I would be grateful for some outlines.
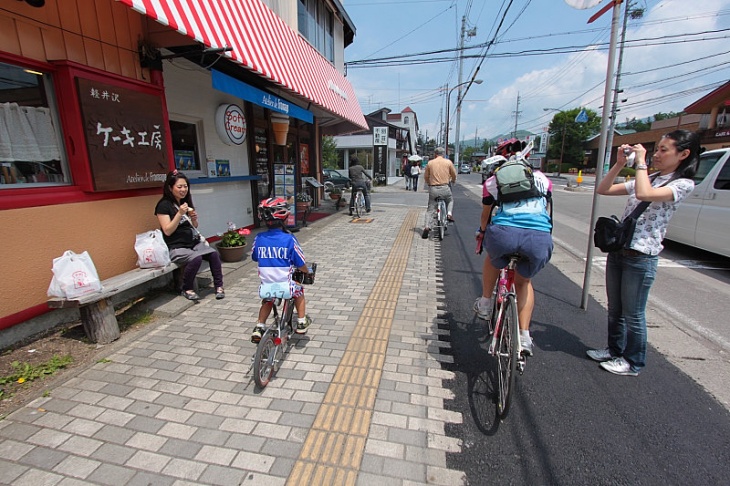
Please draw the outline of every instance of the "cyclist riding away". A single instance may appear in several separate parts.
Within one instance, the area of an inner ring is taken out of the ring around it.
[[[365,200],[366,212],[371,213],[371,206],[370,197],[368,189],[368,183],[373,180],[370,175],[368,175],[364,168],[359,162],[358,157],[350,157],[349,177],[352,183],[352,189],[349,210],[349,215],[352,216],[354,207],[355,195],[358,189],[362,189]]]
[[[258,273],[261,281],[260,288],[260,295],[266,295],[266,288],[279,289],[283,283],[295,299],[295,307],[297,312],[298,320],[295,332],[299,334],[305,334],[312,321],[310,317],[306,315],[306,306],[303,287],[291,278],[295,268],[305,273],[309,273],[302,250],[297,239],[285,227],[285,221],[291,212],[285,198],[279,197],[262,200],[258,207],[259,218],[266,222],[268,230],[257,235],[254,240],[251,258],[258,263]],[[274,299],[263,299],[259,312],[258,321],[252,333],[251,340],[256,343],[260,340],[265,329],[265,323],[272,309]],[[270,292],[276,294],[279,290]]]
[[[453,200],[450,185],[456,182],[457,174],[453,163],[448,159],[444,158],[445,151],[443,147],[437,147],[434,151],[435,158],[428,161],[427,165],[424,172],[424,182],[429,188],[429,197],[425,223],[422,234],[422,238],[427,239],[430,231],[429,223],[433,220],[437,197],[443,198],[447,206],[447,218],[450,222],[454,221],[452,214],[453,208]]]
[[[483,185],[482,214],[479,228],[476,233],[477,249],[481,253],[482,242],[488,251],[484,262],[482,280],[482,295],[474,304],[474,310],[481,319],[490,319],[492,307],[491,298],[500,269],[508,264],[510,255],[519,254],[521,258],[517,265],[515,280],[519,319],[521,352],[529,356],[533,355],[533,343],[529,333],[529,328],[534,305],[534,292],[531,280],[550,260],[553,249],[551,233],[552,221],[547,209],[552,194],[552,182],[541,172],[535,171],[525,162],[516,168],[507,166],[524,160],[519,152],[511,161],[503,163]],[[508,184],[504,182],[505,177],[511,170],[513,180]],[[500,184],[500,170],[505,170]],[[496,205],[496,211],[490,219]]]

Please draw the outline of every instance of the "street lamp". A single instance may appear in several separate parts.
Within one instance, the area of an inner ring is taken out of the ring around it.
[[[473,81],[466,81],[455,86],[448,90],[447,95],[446,115],[445,146],[446,153],[448,158],[448,147],[449,129],[450,131],[449,123],[450,101],[450,95],[453,90],[460,87],[469,84]],[[473,83],[480,84],[484,81],[480,79],[475,79]],[[463,98],[457,100],[457,107],[463,99]],[[457,129],[457,145],[458,143],[458,131]],[[454,161],[458,167],[458,160]],[[464,97],[466,94],[464,92]],[[458,153],[458,149],[456,152]]]
[[[559,163],[558,168],[558,176],[561,172],[564,153],[565,140],[566,136],[567,120],[568,120],[567,116],[564,116],[564,120],[562,138],[561,150]],[[564,113],[563,110],[555,108],[543,108],[544,111],[556,111],[560,113]]]

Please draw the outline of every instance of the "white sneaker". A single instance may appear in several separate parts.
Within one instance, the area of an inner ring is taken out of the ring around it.
[[[480,306],[481,298],[480,296],[476,300],[473,306],[473,310],[477,315],[480,319],[487,320],[491,320],[492,306],[491,300],[488,300],[486,304]]]
[[[604,369],[614,374],[625,376],[638,376],[638,372],[632,371],[629,363],[622,357],[616,357],[611,360],[600,363],[600,366]]]
[[[532,357],[533,355],[533,342],[531,338],[525,338],[520,335],[520,353],[527,356]]]
[[[595,361],[602,362],[608,361],[614,358],[613,357],[610,352],[608,348],[604,348],[602,349],[593,349],[586,351],[588,357]]]

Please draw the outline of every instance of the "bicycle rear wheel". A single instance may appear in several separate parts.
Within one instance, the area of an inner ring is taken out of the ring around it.
[[[515,295],[507,295],[503,303],[503,309],[498,337],[493,335],[493,339],[498,339],[496,352],[498,372],[498,382],[497,411],[499,416],[502,420],[507,416],[514,386],[516,367],[519,355],[518,316]]]
[[[358,191],[356,194],[355,207],[355,213],[358,219],[359,218],[364,214],[364,197],[362,193],[363,192]]]
[[[271,332],[266,332],[258,344],[255,353],[253,366],[254,376],[254,381],[259,388],[263,388],[267,386],[274,374],[276,362],[277,348],[273,336]]]

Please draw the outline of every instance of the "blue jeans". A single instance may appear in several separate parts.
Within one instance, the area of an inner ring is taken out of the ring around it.
[[[645,310],[650,290],[655,280],[658,260],[658,256],[627,256],[617,252],[608,254],[606,269],[606,288],[608,300],[608,347],[612,355],[618,357],[623,356],[631,366],[632,371],[640,371],[645,365],[647,342],[647,331]]]

